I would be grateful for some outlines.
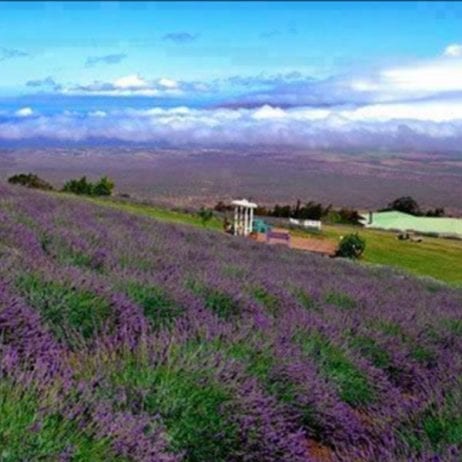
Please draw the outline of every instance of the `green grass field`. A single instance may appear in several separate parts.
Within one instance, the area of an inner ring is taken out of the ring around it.
[[[199,226],[205,228],[219,230],[223,230],[222,222],[219,218],[214,217],[204,225],[199,216],[188,213],[176,211],[164,208],[132,202],[123,201],[110,198],[98,197],[76,196],[72,194],[63,193],[59,193],[59,196],[65,196],[72,199],[79,200],[83,199],[93,203],[140,215],[151,217],[165,222],[178,223],[195,226]]]
[[[420,276],[428,276],[450,284],[462,287],[462,240],[427,237],[423,237],[423,241],[419,243],[414,242],[397,240],[395,232],[390,232],[343,225],[324,225],[322,233],[311,233],[300,230],[291,230],[294,235],[333,240],[339,243],[340,237],[349,233],[357,232],[366,239],[366,250],[361,261],[367,263],[385,265],[396,267]],[[76,200],[84,199],[90,202],[136,214],[151,217],[163,221],[203,227],[212,230],[220,231],[223,229],[221,220],[215,216],[204,226],[200,218],[195,215],[147,205],[122,201],[110,198],[95,198],[59,193],[60,197],[64,196]]]
[[[309,236],[322,239],[330,239],[338,242],[341,236],[356,232],[366,240],[366,248],[362,261],[368,263],[386,265],[397,267],[421,276],[429,276],[448,283],[462,286],[462,240],[456,240],[440,238],[424,237],[421,243],[396,240],[396,233],[392,232],[367,229],[359,227],[340,225],[325,225],[322,234],[313,234],[302,231],[294,231],[294,234]]]

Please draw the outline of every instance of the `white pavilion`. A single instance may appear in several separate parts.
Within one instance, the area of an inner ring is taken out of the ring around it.
[[[257,204],[250,202],[245,199],[240,200],[235,200],[231,202],[234,207],[234,235],[247,236],[252,232],[253,224],[254,213],[254,209],[257,208]]]

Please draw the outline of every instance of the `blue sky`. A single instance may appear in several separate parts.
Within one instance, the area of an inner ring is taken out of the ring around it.
[[[279,133],[265,142],[291,142],[293,131],[308,130],[303,139],[292,137],[299,144],[334,131],[337,137],[347,130],[351,133],[388,131],[396,137],[396,130],[404,124],[414,134],[428,136],[430,123],[435,137],[447,139],[460,134],[448,131],[462,116],[462,3],[443,2],[251,2],[12,2],[0,4],[0,138],[31,136],[51,136],[53,131],[64,134],[71,130],[83,136],[116,136],[107,126],[115,124],[127,128],[126,139],[150,139],[147,132],[168,128],[168,136],[186,140],[192,129],[206,134],[197,142],[209,141],[235,129],[238,120],[241,129],[253,124],[252,138],[256,143],[263,133]]]
[[[56,81],[78,83],[136,73],[148,76],[189,80],[218,78],[225,76],[297,71],[323,77],[349,66],[376,65],[386,61],[430,57],[440,52],[449,43],[458,42],[461,37],[462,4],[371,2],[305,2],[204,2],[164,3],[132,2],[20,3],[0,3],[0,43],[2,48],[18,50],[30,55],[8,59],[8,71],[0,74],[1,91],[14,93],[25,91],[24,84],[29,78],[41,79],[51,75]],[[88,57],[126,55],[117,63],[85,67]]]

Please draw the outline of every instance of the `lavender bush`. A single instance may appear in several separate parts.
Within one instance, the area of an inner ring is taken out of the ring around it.
[[[73,200],[0,185],[0,439],[0,460],[185,461],[236,461],[255,462],[443,460],[454,461],[462,458],[462,295],[459,291],[383,269],[372,269],[185,226],[166,224]]]

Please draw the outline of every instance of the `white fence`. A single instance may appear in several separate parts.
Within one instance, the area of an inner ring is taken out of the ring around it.
[[[290,225],[302,227],[308,229],[314,229],[321,230],[322,225],[321,221],[317,220],[304,220],[302,221],[297,219],[289,218],[289,223]]]

